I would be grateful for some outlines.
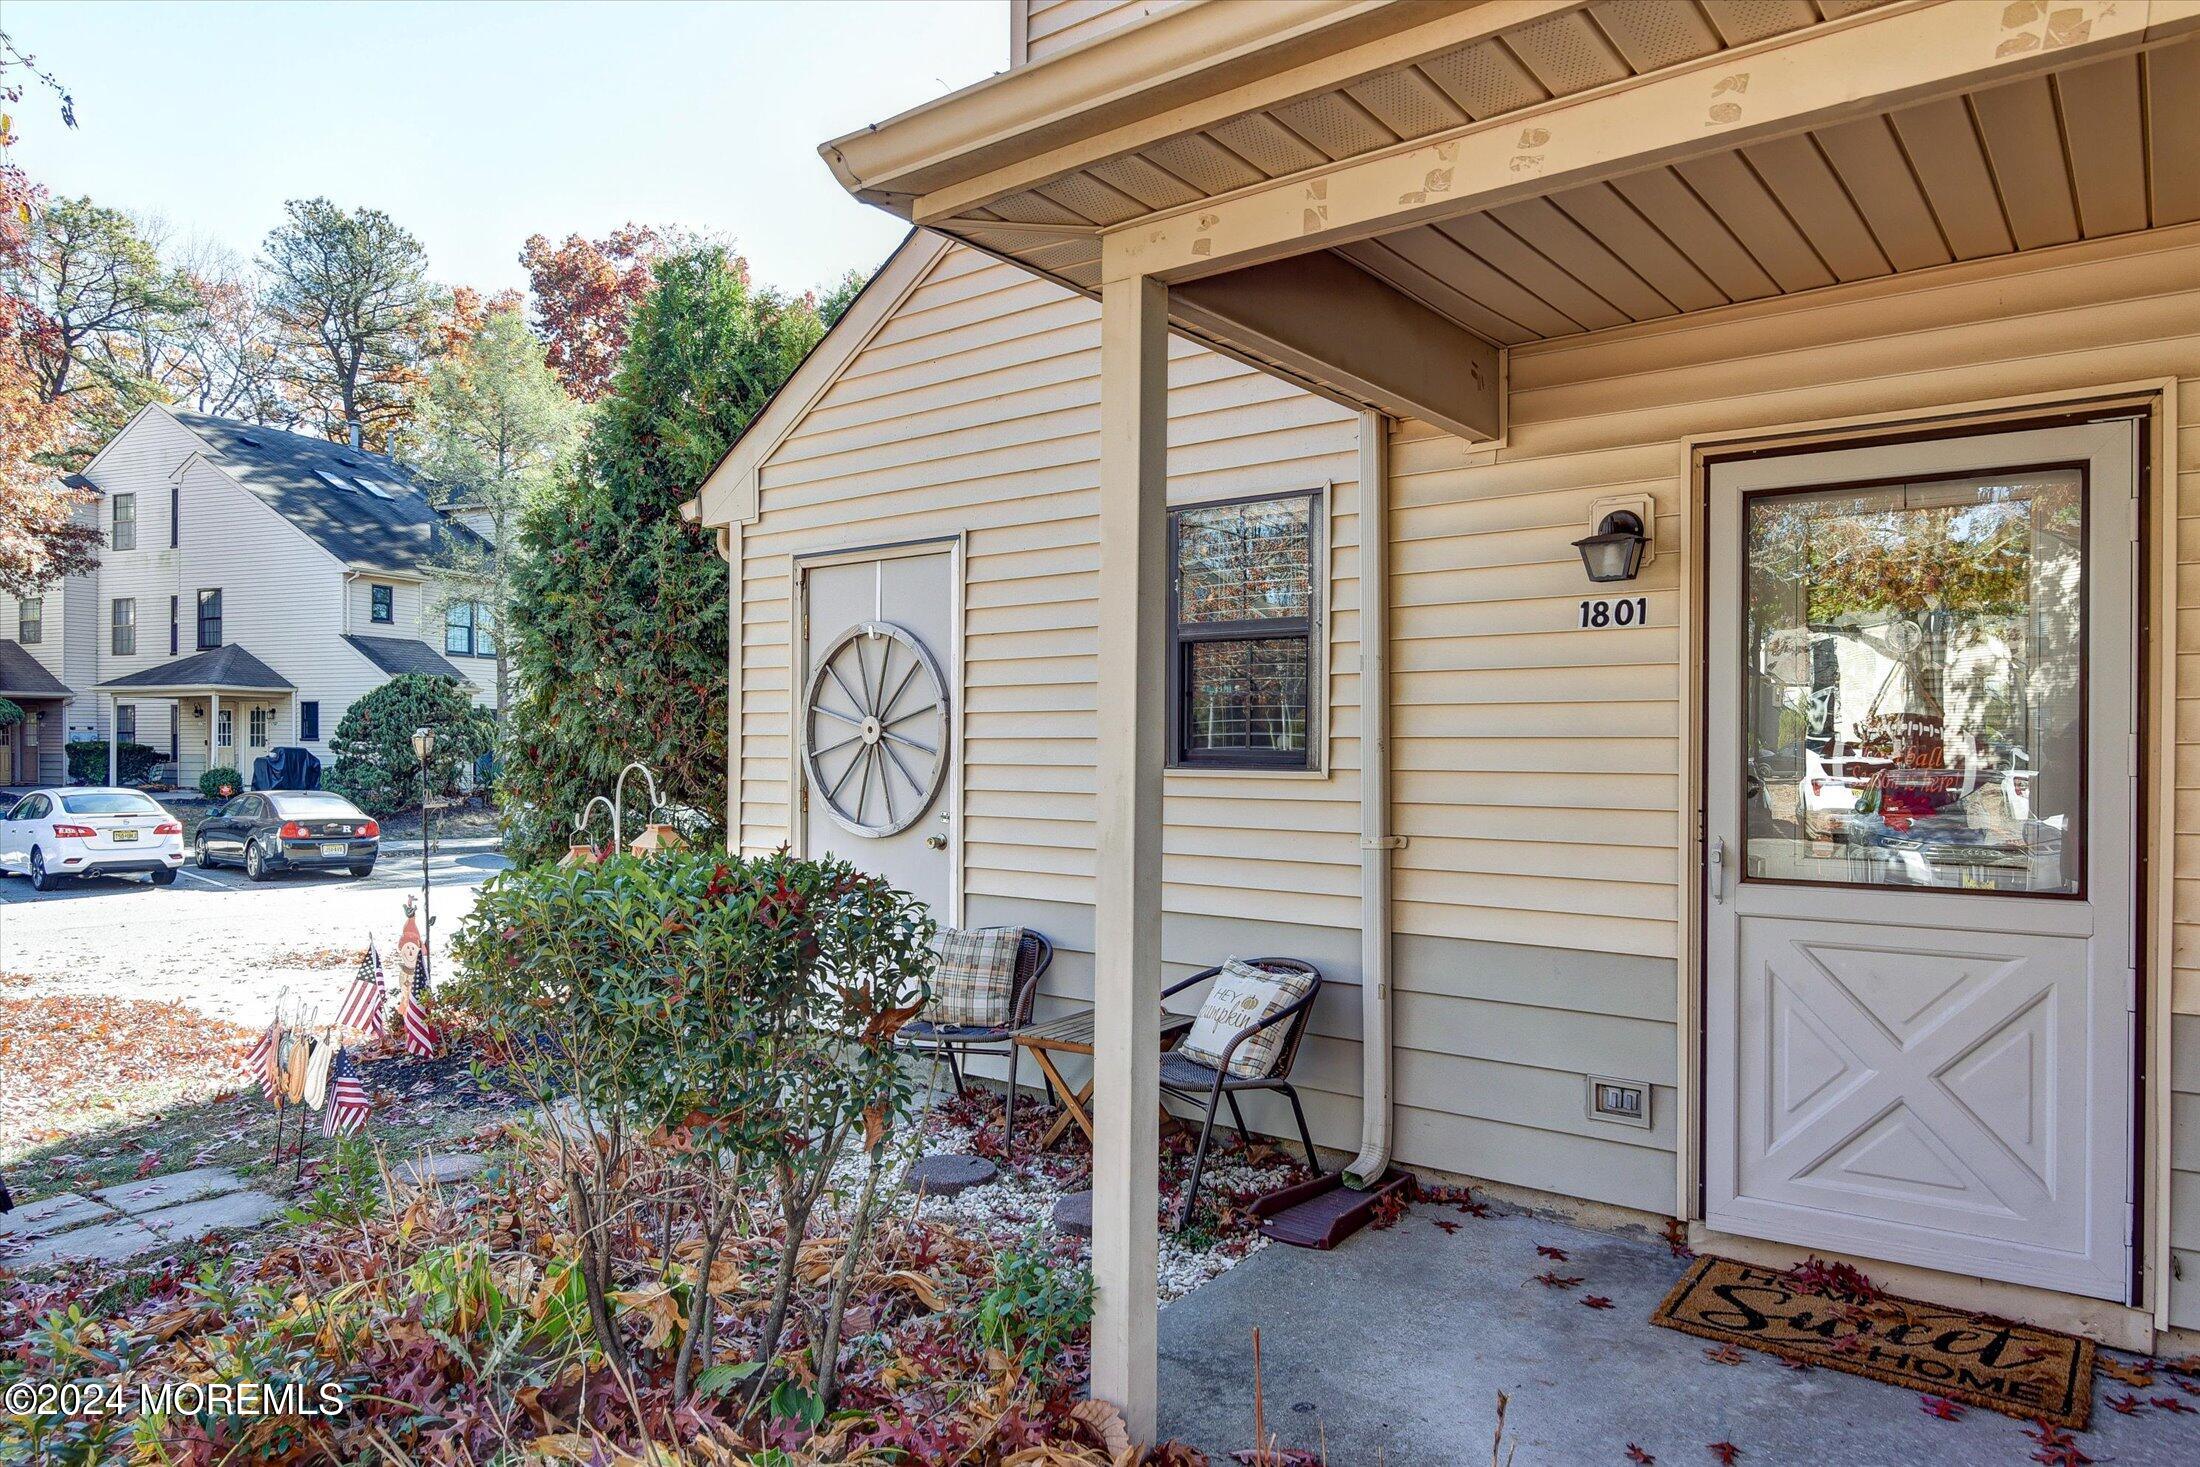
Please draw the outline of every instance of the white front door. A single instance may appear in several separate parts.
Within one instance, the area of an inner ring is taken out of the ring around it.
[[[957,681],[955,555],[948,546],[929,546],[805,564],[802,568],[803,654],[796,684],[796,749],[805,849],[811,856],[838,855],[924,901],[943,926],[955,920],[956,708]]]
[[[1719,461],[1709,468],[1705,993],[1705,1223],[1719,1231],[2119,1300],[2131,1289],[2136,697],[2137,423],[2121,421]]]

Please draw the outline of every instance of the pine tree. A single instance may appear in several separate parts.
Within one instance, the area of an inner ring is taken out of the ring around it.
[[[809,302],[754,288],[737,258],[712,245],[657,261],[654,286],[632,316],[626,352],[564,488],[523,514],[508,629],[518,691],[508,722],[502,786],[509,854],[522,864],[560,852],[570,839],[572,817],[593,794],[608,794],[621,767],[638,759],[653,769],[666,802],[702,812],[716,837],[724,831],[728,571],[706,533],[681,521],[678,510],[823,331]]]

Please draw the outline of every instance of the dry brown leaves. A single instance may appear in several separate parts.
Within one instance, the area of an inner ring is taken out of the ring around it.
[[[164,1104],[186,1091],[231,1088],[254,1035],[242,1027],[212,1019],[179,1003],[77,995],[0,997],[0,1071],[9,1081],[0,1091],[0,1143],[47,1144],[69,1133],[53,1126],[53,1118],[97,1106],[127,1113],[128,1097],[117,1092],[143,1093],[151,1104]]]

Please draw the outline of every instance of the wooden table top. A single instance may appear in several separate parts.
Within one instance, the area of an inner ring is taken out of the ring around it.
[[[1016,1043],[1032,1049],[1047,1049],[1090,1054],[1094,1045],[1095,1010],[1089,1007],[1051,1020],[1030,1026],[1018,1032],[1015,1037]],[[1191,1028],[1196,1016],[1165,1012],[1161,1016],[1160,1030],[1164,1037]]]

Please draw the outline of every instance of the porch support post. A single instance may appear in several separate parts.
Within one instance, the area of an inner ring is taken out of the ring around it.
[[[1152,1441],[1157,1415],[1158,1069],[1162,918],[1162,764],[1166,718],[1162,620],[1166,604],[1167,290],[1149,277],[1108,281],[1102,293],[1098,636],[1097,805],[1095,884],[1095,1114],[1092,1253],[1097,1298],[1092,1333],[1092,1394],[1118,1404],[1134,1439]]]
[[[219,759],[217,742],[220,705],[220,700],[218,691],[210,690],[207,720],[207,746],[208,756],[206,768],[210,770],[216,767]]]
[[[119,700],[109,697],[109,727],[107,773],[107,784],[112,787],[119,782]]]

